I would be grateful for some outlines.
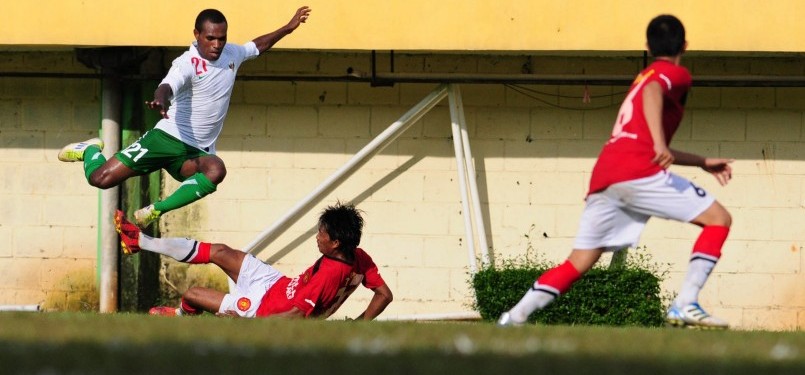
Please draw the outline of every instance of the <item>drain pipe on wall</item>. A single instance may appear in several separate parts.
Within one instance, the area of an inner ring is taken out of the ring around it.
[[[119,185],[111,188],[100,191],[101,198],[98,228],[99,228],[100,248],[98,263],[100,270],[100,283],[99,288],[101,313],[113,313],[118,311],[119,281],[118,262],[119,264],[118,239],[113,223],[113,215],[118,206],[120,190]],[[120,80],[116,75],[105,75],[102,81],[102,117],[101,126],[102,138],[105,146],[103,152],[108,161],[120,148],[120,131],[122,87]]]

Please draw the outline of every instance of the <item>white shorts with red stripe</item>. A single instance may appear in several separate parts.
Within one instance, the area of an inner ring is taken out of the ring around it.
[[[715,199],[703,189],[684,178],[667,171],[662,171],[652,176],[614,184],[602,191],[589,195],[586,200],[586,205],[582,215],[574,245],[574,249],[582,250],[603,248],[608,251],[637,246],[641,234],[650,216],[685,222],[691,221],[712,205]]]
[[[283,275],[275,268],[261,261],[249,253],[244,259],[238,277],[235,289],[224,296],[219,311],[221,313],[232,311],[243,317],[254,317],[262,299],[268,289],[278,281]]]

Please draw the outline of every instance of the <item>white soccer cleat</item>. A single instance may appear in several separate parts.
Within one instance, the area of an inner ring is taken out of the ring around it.
[[[161,211],[155,210],[153,203],[134,212],[134,219],[135,223],[139,228],[143,229],[147,228],[149,224],[158,219],[161,215]]]
[[[93,138],[86,141],[68,144],[62,148],[58,155],[58,160],[66,162],[84,161],[84,151],[90,146],[96,146],[103,150],[104,144],[102,140],[98,138]]]
[[[524,324],[524,322],[515,322],[512,318],[510,313],[508,312],[503,312],[497,322],[497,325],[501,327],[518,326],[520,326]]]
[[[684,327],[706,329],[726,329],[730,326],[724,321],[711,315],[702,309],[698,303],[694,303],[678,308],[673,305],[669,308],[666,317],[666,322],[669,326],[684,328]]]

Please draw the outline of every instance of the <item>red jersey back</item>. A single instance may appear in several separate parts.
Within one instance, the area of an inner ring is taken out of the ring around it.
[[[662,89],[662,127],[666,142],[670,144],[672,138],[682,120],[687,93],[691,85],[691,76],[687,69],[664,60],[656,60],[637,76],[621,106],[610,138],[603,148],[593,169],[588,194],[600,191],[615,183],[646,177],[657,173],[663,169],[652,161],[655,155],[653,142],[644,113],[643,104],[643,90],[648,83],[658,82]]]
[[[313,265],[296,278],[283,277],[266,292],[256,313],[258,317],[271,315],[288,311],[295,307],[303,311],[306,317],[321,317],[326,318],[336,311],[352,292],[361,284],[370,289],[380,287],[385,283],[371,257],[360,248],[355,248],[355,259],[351,264],[338,259],[323,256]]]

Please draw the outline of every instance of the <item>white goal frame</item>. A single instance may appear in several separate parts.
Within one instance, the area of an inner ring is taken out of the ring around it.
[[[476,245],[480,252],[482,265],[487,266],[490,261],[490,257],[485,228],[485,222],[477,188],[477,177],[471,152],[461,94],[457,84],[442,84],[371,141],[286,213],[244,247],[243,251],[256,255],[263,251],[267,245],[273,241],[362,166],[396,139],[446,97],[448,98],[455,155],[462,206],[470,272],[474,274],[478,271]],[[230,290],[234,290],[234,283],[230,279]],[[466,317],[467,313],[461,313],[461,317]]]

